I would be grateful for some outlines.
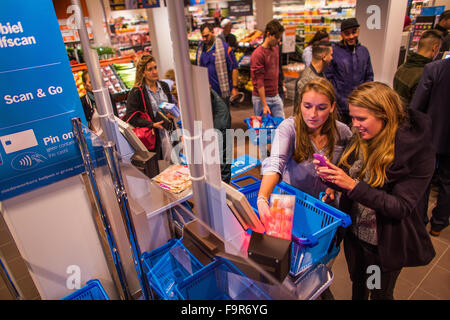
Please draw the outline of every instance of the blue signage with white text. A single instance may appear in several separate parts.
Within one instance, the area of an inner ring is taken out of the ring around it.
[[[0,201],[83,172],[84,167],[78,146],[73,135],[71,119],[79,116],[85,126],[86,121],[78,94],[55,12],[51,0],[5,0],[1,2],[0,21],[0,197]]]

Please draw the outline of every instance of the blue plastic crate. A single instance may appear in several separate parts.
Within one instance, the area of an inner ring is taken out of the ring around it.
[[[168,243],[150,252],[143,253],[144,270],[150,284],[161,299],[168,300],[174,300],[178,299],[174,290],[179,283],[183,280],[202,268],[203,266],[196,257],[192,255],[186,247],[182,244],[182,240],[171,239]]]
[[[292,236],[293,246],[292,244],[290,273],[295,277],[308,267],[324,258],[327,254],[329,248],[338,226],[346,227],[351,224],[351,220],[348,215],[316,198],[309,195],[283,182],[274,187],[273,193],[278,194],[287,194],[296,196],[296,200]],[[258,213],[257,206],[257,198],[260,186],[260,180],[242,188],[238,188],[246,197],[256,213]],[[233,180],[234,185],[241,180],[248,179],[250,176],[246,176]]]
[[[107,294],[101,284],[99,280],[94,279],[88,281],[85,286],[70,294],[63,298],[62,300],[110,300]]]
[[[261,128],[253,128],[251,125],[251,118],[245,118],[244,121],[247,124],[249,132],[249,139],[252,144],[257,145],[263,144],[261,145],[271,144],[275,134],[275,131],[278,126],[284,119],[280,117],[274,117],[268,116],[267,118],[263,118],[263,123]]]
[[[273,299],[257,286],[255,282],[246,276],[228,260],[218,257],[215,261],[211,263],[179,284],[175,290],[180,299],[185,300],[268,300]]]

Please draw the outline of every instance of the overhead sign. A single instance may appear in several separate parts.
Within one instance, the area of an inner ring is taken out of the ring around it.
[[[80,117],[86,126],[86,121],[71,70],[54,8],[51,0],[4,0],[0,13],[0,169],[0,201],[83,172],[84,168],[80,152],[73,136],[71,118]]]
[[[160,7],[160,0],[144,0],[142,1],[143,5],[143,8],[155,8]]]
[[[238,17],[243,16],[252,16],[253,14],[253,1],[251,0],[244,0],[240,1],[237,1],[229,2],[229,15]]]

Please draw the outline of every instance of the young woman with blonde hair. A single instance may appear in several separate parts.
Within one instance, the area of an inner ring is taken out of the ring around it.
[[[260,216],[268,212],[268,200],[274,188],[281,180],[317,198],[320,192],[325,191],[327,187],[317,175],[312,160],[313,153],[319,153],[331,159],[336,164],[352,134],[349,128],[344,124],[338,121],[336,117],[336,95],[330,82],[323,78],[316,78],[307,83],[300,92],[298,112],[294,116],[284,120],[278,127],[272,142],[271,155],[263,161],[262,168],[263,176],[257,202]],[[331,202],[335,200],[333,192],[327,200]]]
[[[419,208],[422,201],[427,201],[425,192],[432,177],[435,163],[431,142],[430,120],[413,110],[406,111],[398,94],[387,85],[377,82],[368,82],[357,87],[348,98],[350,114],[352,121],[354,134],[337,166],[327,160],[328,167],[318,167],[319,162],[315,160],[317,174],[337,190],[342,191],[339,209],[351,215],[352,224],[344,234],[344,250],[351,279],[353,283],[352,291],[353,299],[368,299],[370,294],[372,299],[392,299],[396,281],[402,268],[428,264],[434,256],[435,252],[422,220],[423,215]],[[368,279],[374,272],[371,266],[379,267],[381,272],[379,286],[368,288]]]

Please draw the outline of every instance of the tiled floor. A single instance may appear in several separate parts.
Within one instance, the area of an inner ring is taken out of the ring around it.
[[[394,293],[394,298],[401,300],[434,300],[441,299],[446,300],[450,299],[450,226],[442,231],[440,237],[431,237],[436,252],[436,256],[429,265],[421,267],[407,268],[403,269],[398,279]],[[351,299],[351,282],[348,273],[345,258],[342,249],[333,265],[332,270],[334,274],[334,279],[330,289],[337,300],[346,300]],[[232,128],[238,128],[247,129],[243,119],[252,115],[253,111],[251,106],[246,99],[246,103],[238,107],[232,106],[231,110],[232,116]],[[434,206],[436,199],[436,191],[432,190],[429,203],[429,216]],[[287,102],[285,113],[286,117],[292,116],[292,103]],[[246,173],[259,177],[259,170],[255,168]],[[241,155],[244,149],[239,149],[239,155]],[[237,147],[235,150],[235,157],[237,154]]]

